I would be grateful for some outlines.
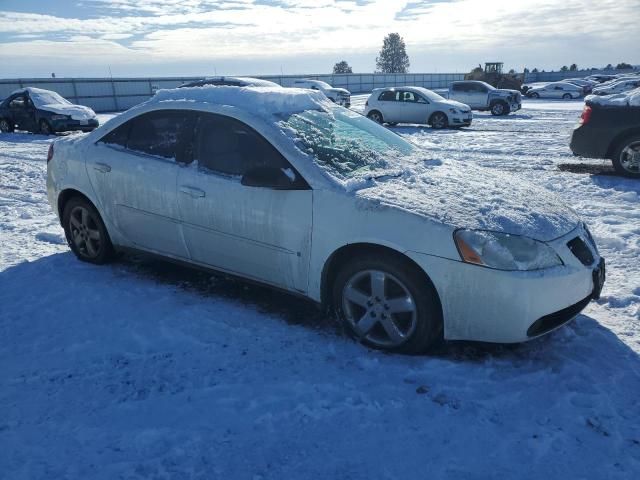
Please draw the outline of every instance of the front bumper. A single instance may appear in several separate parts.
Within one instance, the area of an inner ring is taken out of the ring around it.
[[[584,308],[599,288],[593,273],[599,267],[600,258],[593,249],[593,263],[586,266],[570,250],[567,243],[578,236],[584,235],[581,226],[564,236],[548,243],[554,248],[565,265],[543,270],[526,272],[516,271],[503,271],[481,267],[457,261],[411,252],[406,253],[428,273],[438,292],[443,310],[445,339],[466,340],[507,343],[523,342],[549,332],[570,320]],[[539,320],[554,315],[555,322],[539,322],[537,328],[533,327]]]
[[[55,132],[59,132],[72,131],[80,130],[84,132],[88,132],[93,130],[99,126],[98,120],[92,119],[87,121],[83,121],[71,119],[65,119],[63,120],[50,120],[49,122],[52,128]]]
[[[458,114],[449,114],[449,120],[450,126],[456,127],[469,126],[471,125],[473,116],[471,112],[466,113]]]

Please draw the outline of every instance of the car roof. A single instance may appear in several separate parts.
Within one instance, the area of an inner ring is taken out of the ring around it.
[[[328,100],[322,93],[304,89],[275,87],[271,86],[265,87],[248,86],[244,87],[232,86],[203,86],[201,87],[185,87],[173,89],[161,90],[153,97],[142,105],[149,105],[173,102],[186,102],[205,105],[210,104],[234,107],[259,116],[280,113],[290,113],[313,109],[319,109],[328,104]]]
[[[219,76],[218,76],[208,77],[203,79],[185,83],[179,87],[189,87],[222,84],[226,82],[232,83],[243,84],[247,86],[267,86],[271,87],[275,86],[279,86],[277,83],[267,80],[250,77]]]

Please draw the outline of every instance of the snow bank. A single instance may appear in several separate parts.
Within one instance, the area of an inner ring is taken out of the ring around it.
[[[31,87],[13,91],[11,94],[28,92],[30,97],[34,104],[39,109],[62,115],[68,115],[75,120],[89,120],[96,117],[95,112],[89,107],[73,104],[55,92],[47,90]]]
[[[268,116],[279,113],[289,113],[307,110],[317,110],[330,105],[329,100],[320,92],[294,88],[268,87],[203,86],[199,87],[161,90],[145,104],[169,101],[188,101],[232,106],[264,116]]]
[[[603,96],[593,95],[587,96],[585,100],[586,102],[603,106],[640,106],[640,87],[632,90],[625,92],[608,95],[601,95]]]

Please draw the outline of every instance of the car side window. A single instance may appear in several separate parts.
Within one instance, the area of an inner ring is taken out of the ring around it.
[[[381,93],[378,99],[378,100],[383,101],[396,101],[396,96],[397,92],[395,91],[388,90]]]
[[[273,145],[251,127],[235,119],[221,115],[206,113],[202,113],[198,121],[194,146],[194,158],[198,163],[199,167],[215,173],[230,176],[241,176],[253,169],[260,167],[268,167],[286,170],[296,177],[291,185],[300,187],[299,182],[306,184],[302,178]]]
[[[410,92],[404,91],[406,92],[401,92],[401,97],[404,102],[411,102],[415,103],[417,101],[416,96],[412,93],[414,92]]]
[[[24,109],[26,105],[25,102],[25,97],[23,96],[19,96],[15,98],[9,103],[9,108],[16,109]]]
[[[112,131],[104,137],[100,141],[106,144],[119,146],[131,151],[174,160],[185,163],[192,161],[192,140],[196,114],[187,110],[161,110],[143,114],[132,119]]]
[[[460,92],[465,91],[463,84],[455,83],[453,84],[452,85],[452,91]]]

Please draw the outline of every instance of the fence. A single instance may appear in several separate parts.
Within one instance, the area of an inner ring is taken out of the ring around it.
[[[174,88],[189,81],[197,80],[204,77],[160,77],[156,78],[48,78],[4,79],[0,80],[0,99],[5,97],[15,90],[30,86],[55,91],[72,102],[91,107],[97,112],[120,111],[125,110],[150,98],[157,89]],[[431,88],[445,88],[453,81],[464,79],[464,74],[440,73],[417,73],[415,74],[334,74],[298,75],[272,75],[255,77],[272,81],[286,87],[292,86],[295,79],[308,78],[322,80],[336,87],[345,88],[354,93],[368,93],[374,88],[409,85]]]
[[[568,78],[582,78],[591,75],[603,74],[606,75],[611,75],[634,72],[637,70],[584,70],[545,72],[525,73],[525,80],[527,83],[538,82],[548,82],[557,81]]]

